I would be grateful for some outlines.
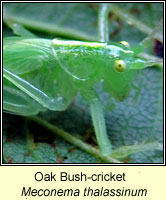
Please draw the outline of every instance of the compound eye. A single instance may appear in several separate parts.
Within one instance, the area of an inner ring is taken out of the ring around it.
[[[115,69],[119,72],[124,72],[126,68],[126,65],[124,61],[122,60],[115,60],[114,65]]]
[[[119,44],[122,44],[124,47],[129,48],[130,48],[130,44],[128,42],[124,41],[120,41]]]

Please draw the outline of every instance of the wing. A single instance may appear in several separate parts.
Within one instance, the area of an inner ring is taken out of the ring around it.
[[[52,56],[50,49],[50,45],[51,41],[50,40],[33,38],[29,39],[17,37],[9,37],[4,39],[3,44],[3,65],[5,68],[13,73],[18,74],[23,74],[39,68],[48,63],[48,62]]]
[[[49,109],[54,110],[63,110],[67,108],[75,94],[75,90],[73,88],[70,77],[63,71],[56,61],[55,57],[54,57],[50,48],[50,40],[40,39],[32,39],[18,38],[7,38],[4,40],[3,57],[3,74],[4,78],[15,86],[21,91],[42,106]],[[6,101],[10,102],[10,98]],[[7,94],[6,90],[3,91]]]

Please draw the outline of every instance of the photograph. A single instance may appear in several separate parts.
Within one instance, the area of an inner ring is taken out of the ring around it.
[[[164,92],[163,88],[164,82],[163,72],[164,48],[163,38],[164,32],[164,2],[158,2],[73,2],[20,2],[3,2],[2,7],[3,39],[2,37],[3,59],[2,73],[3,77],[2,92],[3,105],[2,122],[2,151],[3,157],[2,164],[9,165],[19,164],[23,165],[34,164],[70,164],[133,165],[160,165],[164,163],[165,136],[164,131],[163,109]]]

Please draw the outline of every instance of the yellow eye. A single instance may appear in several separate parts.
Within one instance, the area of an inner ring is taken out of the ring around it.
[[[126,68],[126,65],[124,61],[122,60],[115,60],[114,65],[115,69],[119,72],[124,72]]]
[[[128,42],[124,41],[120,41],[119,44],[121,44],[127,48],[130,48],[130,44]]]

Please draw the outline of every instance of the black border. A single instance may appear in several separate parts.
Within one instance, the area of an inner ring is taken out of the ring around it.
[[[0,165],[3,166],[166,166],[165,159],[166,161],[165,154],[166,147],[165,144],[165,68],[163,67],[163,93],[163,112],[163,131],[163,163],[149,163],[125,164],[109,163],[109,164],[89,163],[67,163],[63,164],[59,163],[52,164],[46,163],[48,164],[42,163],[31,163],[27,164],[19,163],[15,164],[11,163],[5,164],[3,162],[3,152],[2,131],[3,107],[2,103],[3,97],[3,84],[2,80],[3,80],[2,76],[3,74],[2,70],[3,62],[2,50],[3,46],[3,26],[2,28],[3,20],[3,3],[118,3],[116,2],[123,3],[163,3],[163,12],[164,14],[163,19],[164,17],[163,24],[163,33],[164,37],[163,39],[164,51],[164,55],[163,66],[165,66],[165,1],[103,1],[105,2],[101,1],[1,1],[1,48],[1,84],[0,82],[1,88],[1,135],[1,161]]]

